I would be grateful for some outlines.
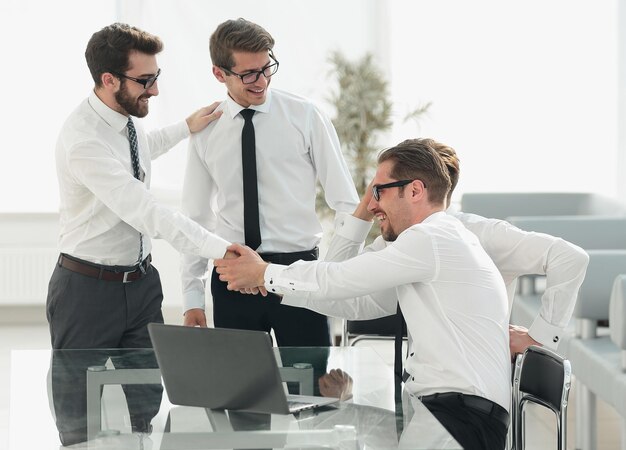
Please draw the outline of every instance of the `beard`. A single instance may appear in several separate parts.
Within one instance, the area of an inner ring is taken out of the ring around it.
[[[380,225],[380,231],[381,235],[386,242],[393,242],[397,239],[398,235],[394,228],[389,221],[389,217],[387,216],[385,220],[385,226]]]
[[[393,242],[397,239],[398,235],[397,234],[393,229],[390,228],[382,232],[382,236],[385,242]]]
[[[134,98],[128,92],[125,80],[120,87],[119,91],[115,93],[115,99],[120,106],[130,115],[135,117],[142,118],[148,114],[148,103],[140,103],[140,100],[151,97],[151,95],[144,94]]]

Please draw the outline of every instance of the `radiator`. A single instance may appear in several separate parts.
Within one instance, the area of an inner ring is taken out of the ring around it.
[[[0,304],[22,305],[45,304],[49,280],[58,256],[58,249],[54,248],[0,248]]]

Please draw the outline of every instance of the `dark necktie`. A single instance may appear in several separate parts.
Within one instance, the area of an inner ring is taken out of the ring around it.
[[[244,228],[245,244],[251,248],[256,250],[261,244],[261,236],[259,222],[258,189],[257,184],[256,156],[255,147],[255,133],[252,118],[256,111],[249,109],[245,109],[240,112],[245,121],[242,132],[242,157],[243,179],[244,217]]]
[[[406,323],[402,312],[399,304],[399,302],[397,306],[396,319],[397,323],[396,327],[394,361],[394,372],[397,382],[403,381],[403,359],[402,350],[403,338],[406,333]]]
[[[135,128],[131,117],[129,116],[127,125],[130,147],[131,165],[132,163],[133,174],[135,178],[142,181],[141,178],[138,149],[137,136]],[[138,263],[141,270],[144,271],[144,269],[141,263],[143,260],[143,237],[141,232],[139,235],[139,248]]]

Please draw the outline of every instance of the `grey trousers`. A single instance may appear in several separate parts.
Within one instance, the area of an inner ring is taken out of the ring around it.
[[[140,279],[130,283],[101,280],[70,271],[57,264],[50,280],[47,301],[47,317],[50,328],[52,349],[120,348],[150,348],[151,343],[146,327],[149,322],[163,322],[161,307],[163,296],[159,273],[153,265],[149,267],[146,275]]]
[[[152,347],[146,324],[153,322],[163,323],[161,308],[163,297],[159,274],[154,266],[150,266],[145,276],[131,283],[126,283],[100,280],[70,271],[57,264],[50,280],[47,302],[47,316],[49,324],[53,351],[50,371],[51,385],[51,402],[61,442],[66,446],[87,440],[86,405],[86,369],[91,366],[102,366],[110,359],[116,368],[158,368],[153,352],[143,350],[131,351],[118,349],[143,349]],[[136,432],[146,432],[150,430],[150,421],[158,412],[162,395],[162,385],[124,385],[124,391],[128,406],[132,430]],[[103,349],[97,352],[65,351],[68,349]]]

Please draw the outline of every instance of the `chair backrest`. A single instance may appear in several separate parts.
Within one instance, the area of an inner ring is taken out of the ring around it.
[[[512,430],[515,443],[514,450],[524,450],[525,437],[524,414],[524,406],[529,402],[541,405],[548,408],[554,412],[556,416],[558,449],[563,450],[567,449],[567,409],[569,393],[571,385],[571,366],[569,361],[550,350],[536,346],[529,346],[523,355],[518,355],[515,364],[512,413],[513,419],[513,425]]]
[[[569,362],[557,354],[547,349],[535,346],[531,346],[524,353],[520,369],[518,384],[519,392],[523,395],[531,396],[535,399],[541,400],[544,405],[556,412],[561,411],[564,403],[564,397],[568,394],[571,375],[571,368],[569,368]]]
[[[514,216],[506,219],[512,224],[523,230],[545,233],[562,238],[587,250],[594,249],[626,249],[626,217],[596,216]]]
[[[398,325],[398,320],[395,314],[383,317],[369,320],[348,320],[346,325],[348,333],[362,335],[361,334],[387,336],[395,336]]]
[[[395,339],[397,331],[400,325],[398,316],[394,314],[374,319],[364,320],[344,320],[344,325],[342,337],[342,345],[353,345],[360,340],[377,339]],[[404,327],[403,333],[403,337],[407,337],[406,327]]]
[[[589,250],[588,253],[590,258],[585,278],[580,288],[577,301],[574,309],[573,316],[577,319],[605,320],[609,319],[609,305],[614,281],[617,276],[626,272],[626,250]]]
[[[509,193],[464,193],[461,200],[461,211],[468,213],[472,213],[491,218],[505,219],[512,216],[528,216],[603,215],[618,216],[626,214],[626,206],[614,199],[593,193],[528,192],[513,192]]]

